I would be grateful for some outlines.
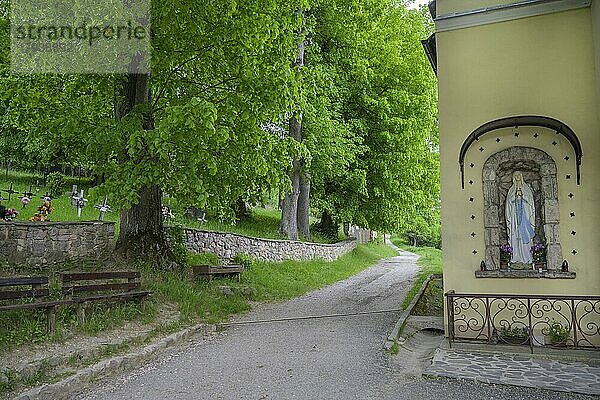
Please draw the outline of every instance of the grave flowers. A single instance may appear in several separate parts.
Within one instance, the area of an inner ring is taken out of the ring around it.
[[[18,211],[16,209],[12,208],[8,208],[4,210],[4,215],[1,215],[1,212],[0,215],[0,220],[9,221],[16,220],[18,215]]]
[[[30,221],[35,222],[44,222],[49,221],[48,215],[53,211],[53,208],[51,204],[51,199],[48,197],[44,197],[42,205],[37,208],[37,212],[30,218]]]

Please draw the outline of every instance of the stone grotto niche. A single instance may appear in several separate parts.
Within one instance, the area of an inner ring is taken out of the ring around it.
[[[484,217],[485,239],[485,262],[488,270],[500,270],[500,246],[509,243],[506,224],[505,207],[507,194],[513,183],[513,172],[521,171],[524,181],[531,187],[535,208],[535,231],[535,235],[532,244],[543,244],[546,248],[546,267],[550,270],[560,270],[562,259],[562,253],[559,234],[559,211],[558,192],[555,162],[548,154],[538,149],[514,146],[496,153],[489,157],[484,164],[483,172]]]

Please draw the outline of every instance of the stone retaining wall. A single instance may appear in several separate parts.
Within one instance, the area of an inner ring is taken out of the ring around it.
[[[270,262],[280,262],[286,259],[300,261],[315,259],[321,259],[332,261],[354,249],[357,243],[355,239],[332,244],[305,243],[305,242],[281,240],[261,239],[229,233],[213,232],[190,229],[184,229],[186,240],[186,247],[190,250],[198,253],[207,252],[213,253],[222,259],[230,261],[239,253],[245,253],[258,260]]]
[[[25,222],[0,222],[0,262],[7,262],[12,265],[40,266],[68,261],[102,261],[110,258],[114,250],[114,236],[115,224],[111,222],[47,222],[43,223]]]

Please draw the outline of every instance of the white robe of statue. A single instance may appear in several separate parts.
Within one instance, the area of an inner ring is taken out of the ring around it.
[[[524,180],[521,172],[517,171],[513,173],[513,184],[510,188],[507,195],[505,209],[505,214],[509,243],[513,250],[511,262],[518,262],[530,264],[533,262],[531,248],[535,234],[535,211],[533,195],[531,188]]]

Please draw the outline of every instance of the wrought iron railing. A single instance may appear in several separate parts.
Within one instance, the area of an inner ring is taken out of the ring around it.
[[[457,341],[483,341],[489,343],[524,345],[530,346],[532,353],[534,347],[547,345],[558,347],[600,349],[600,296],[509,295],[505,294],[460,294],[450,291],[446,293],[448,333],[450,343]]]

